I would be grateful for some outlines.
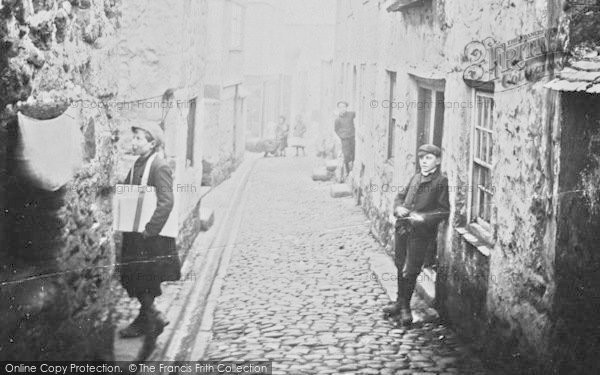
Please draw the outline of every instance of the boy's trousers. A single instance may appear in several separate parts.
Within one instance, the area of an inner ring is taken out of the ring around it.
[[[398,286],[397,303],[402,303],[407,309],[410,305],[410,301],[416,284],[417,278],[420,272],[427,254],[430,242],[430,238],[426,237],[419,237],[412,234],[401,233],[395,232],[395,262],[398,272]]]

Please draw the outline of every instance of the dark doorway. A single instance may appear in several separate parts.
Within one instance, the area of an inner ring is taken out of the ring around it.
[[[561,100],[563,118],[560,141],[560,164],[555,265],[556,284],[555,307],[557,322],[554,340],[561,373],[586,373],[590,369],[600,365],[598,355],[600,348],[600,327],[598,323],[598,312],[600,308],[600,253],[598,249],[600,242],[600,96],[580,93],[563,93]]]

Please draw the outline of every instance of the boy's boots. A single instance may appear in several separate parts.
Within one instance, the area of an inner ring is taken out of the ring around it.
[[[120,338],[134,338],[138,337],[143,336],[145,332],[145,328],[148,323],[148,318],[146,313],[141,309],[138,315],[131,324],[124,328],[119,331]]]
[[[155,309],[152,309],[149,314],[148,324],[146,328],[146,334],[152,337],[156,337],[160,335],[163,331],[165,327],[169,324],[169,322],[162,313]]]
[[[391,317],[399,320],[402,325],[408,325],[412,324],[412,313],[410,309],[410,302],[416,281],[411,278],[398,277],[398,290],[396,302],[391,305],[384,308],[383,311],[385,317]]]
[[[400,315],[400,320],[402,325],[409,325],[413,323],[412,313],[410,307],[410,303],[416,284],[416,277],[410,277],[404,278],[405,294],[404,304],[403,304]]]
[[[403,309],[405,305],[406,295],[406,283],[405,278],[399,276],[397,279],[397,296],[396,301],[391,304],[390,306],[386,306],[383,311],[385,317],[394,317],[400,314]]]

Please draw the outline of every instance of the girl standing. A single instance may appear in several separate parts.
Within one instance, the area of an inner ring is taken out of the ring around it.
[[[168,323],[162,313],[158,311],[154,305],[154,299],[162,294],[160,284],[164,281],[172,281],[179,280],[181,267],[174,238],[159,235],[171,212],[174,204],[172,175],[171,170],[167,163],[157,152],[164,143],[164,134],[162,128],[157,124],[152,123],[131,127],[133,133],[132,150],[139,156],[126,178],[126,184],[141,185],[146,164],[150,162],[147,185],[155,187],[157,196],[157,206],[150,220],[142,233],[128,232],[123,232],[122,255],[120,271],[122,284],[130,297],[137,298],[141,304],[139,314],[131,324],[119,332],[121,337],[138,337],[144,335],[158,336]]]

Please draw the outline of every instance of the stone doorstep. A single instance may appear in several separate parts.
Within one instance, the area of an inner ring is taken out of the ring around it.
[[[205,250],[209,250],[219,228],[219,221],[214,227],[214,211],[213,207],[226,208],[231,200],[231,194],[221,194],[220,190],[235,188],[236,184],[232,183],[233,177],[212,191],[205,199],[208,203],[205,207],[205,212],[200,214],[212,216],[212,222],[208,230],[198,234],[191,249],[190,253],[182,267],[182,279],[184,283],[190,282],[186,279],[192,272],[192,266],[205,258],[211,252]],[[156,304],[158,309],[163,312],[170,323],[156,341],[153,356],[159,351],[163,351],[171,343],[176,328],[184,317],[185,307],[189,299],[193,287],[179,287],[175,283],[163,283],[163,295],[157,299]],[[117,327],[114,338],[114,361],[135,362],[143,360],[142,355],[147,357],[147,353],[143,353],[144,337],[124,339],[120,338],[118,331],[126,326],[129,321]],[[237,168],[241,177],[243,169],[242,164]],[[255,158],[251,157],[247,162],[251,165]],[[197,255],[199,249],[204,251]],[[171,298],[163,298],[167,295]],[[196,250],[194,255],[192,250]]]
[[[200,223],[200,229],[203,231],[208,231],[212,226],[215,220],[214,209],[210,208],[211,207],[206,207],[200,203],[200,207],[198,211],[198,215]]]
[[[330,193],[333,198],[338,198],[352,196],[352,188],[348,185],[343,183],[341,184],[336,184],[331,186],[331,188]]]
[[[326,163],[326,167],[327,171],[332,172],[334,172],[338,167],[338,160],[327,160]]]
[[[431,307],[434,301],[435,294],[435,277],[432,270],[426,269],[419,275],[416,288],[416,294],[421,298],[413,298],[411,301],[411,308],[413,311],[413,318],[416,323],[420,322],[436,320],[439,318],[438,313]],[[391,301],[395,301],[397,293],[397,281],[396,283],[397,271],[395,265],[391,257],[385,254],[373,253],[369,259],[370,267],[376,276]]]
[[[320,168],[315,168],[312,173],[312,179],[315,181],[328,181],[332,178],[332,174],[328,172],[326,168],[322,167],[318,167]]]

